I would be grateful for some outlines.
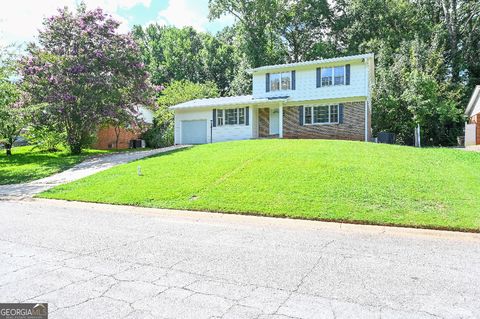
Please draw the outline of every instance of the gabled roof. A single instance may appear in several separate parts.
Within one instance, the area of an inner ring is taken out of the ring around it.
[[[252,73],[262,71],[291,68],[303,67],[319,65],[331,63],[341,62],[345,62],[357,60],[373,58],[375,54],[371,53],[366,54],[355,55],[340,57],[325,59],[321,59],[309,61],[293,63],[274,65],[270,65],[258,67],[250,70],[248,70]]]
[[[198,108],[207,107],[234,106],[251,105],[259,103],[266,104],[270,102],[277,102],[282,99],[284,100],[288,99],[288,96],[283,96],[279,98],[274,99],[270,98],[255,98],[251,95],[244,95],[242,96],[222,97],[216,98],[198,99],[189,101],[169,107],[175,110],[177,109]]]
[[[477,105],[480,109],[480,85],[477,85],[474,90],[472,95],[467,106],[465,113],[469,117],[474,115],[473,111]]]

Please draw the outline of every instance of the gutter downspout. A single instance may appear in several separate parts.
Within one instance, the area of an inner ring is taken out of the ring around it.
[[[368,142],[368,102],[366,99],[365,104],[365,142]]]
[[[279,138],[283,138],[283,102],[280,102],[279,107]]]

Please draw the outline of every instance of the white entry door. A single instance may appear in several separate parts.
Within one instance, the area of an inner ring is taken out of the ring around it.
[[[279,134],[279,109],[277,108],[270,108],[269,121],[269,133],[270,135],[274,135]]]

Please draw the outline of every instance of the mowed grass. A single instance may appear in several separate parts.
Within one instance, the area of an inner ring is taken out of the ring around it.
[[[39,197],[152,207],[199,210],[311,219],[475,231],[480,231],[480,154],[450,149],[418,149],[407,147],[343,141],[309,140],[253,140],[202,145],[145,159],[119,166],[75,182],[57,187],[40,195]],[[137,168],[140,164],[143,175],[137,176]]]
[[[4,150],[0,150],[0,185],[26,182],[45,177],[69,168],[85,159],[87,156],[109,152],[100,150],[84,150],[81,155],[71,155],[65,150],[57,152],[46,152],[36,149],[32,150],[33,146],[13,147],[11,157],[7,157]]]

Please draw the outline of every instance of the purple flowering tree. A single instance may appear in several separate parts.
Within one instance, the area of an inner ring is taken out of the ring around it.
[[[123,121],[126,114],[136,114],[136,104],[152,105],[156,89],[150,84],[149,75],[142,61],[140,50],[130,35],[121,35],[116,32],[119,24],[100,9],[88,10],[82,3],[75,12],[71,12],[66,8],[58,10],[58,14],[44,20],[43,27],[39,34],[38,44],[31,43],[28,47],[28,54],[21,60],[24,88],[31,96],[33,104],[45,103],[45,107],[39,115],[43,123],[49,123],[53,128],[66,131],[66,143],[73,154],[77,154],[91,142],[91,138],[100,124],[118,117]]]
[[[8,79],[0,78],[0,144],[3,144],[5,148],[7,157],[11,155],[11,150],[15,141],[20,134],[23,128],[27,125],[28,111],[29,109],[23,106],[23,99],[17,84],[11,83]]]
[[[15,141],[27,124],[31,108],[25,106],[24,102],[25,98],[20,89],[20,86],[18,82],[12,82],[12,77],[16,76],[14,69],[14,62],[13,57],[6,48],[0,47],[0,143],[5,147],[7,157],[11,155],[11,150]]]

